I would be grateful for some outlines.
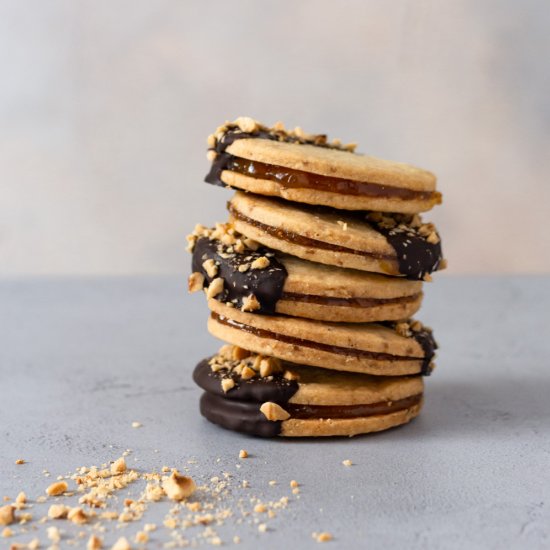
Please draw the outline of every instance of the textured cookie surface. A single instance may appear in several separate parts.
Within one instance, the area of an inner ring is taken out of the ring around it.
[[[442,253],[440,240],[433,224],[423,224],[418,216],[384,215],[379,213],[347,214],[329,209],[315,208],[292,204],[284,201],[237,192],[228,205],[232,223],[237,231],[267,247],[304,259],[325,264],[396,276],[404,276],[411,279],[422,279],[439,268],[442,261]]]
[[[263,354],[275,356],[283,360],[335,370],[380,375],[400,376],[414,374],[429,374],[433,367],[432,360],[437,346],[430,331],[417,321],[390,323],[329,323],[281,316],[277,317],[245,313],[211,299],[208,303],[212,313],[207,326],[211,334],[229,343]]]
[[[213,229],[198,227],[190,237],[193,260],[189,288],[193,291],[209,288],[217,278],[223,280],[223,285],[213,298],[244,311],[268,314],[278,313],[326,321],[347,322],[367,322],[408,318],[418,310],[422,299],[421,282],[335,267],[307,261],[279,253],[248,241],[228,224],[219,224]]]
[[[201,400],[201,413],[208,419],[229,429],[267,437],[279,435],[290,437],[316,436],[353,435],[386,429],[406,422],[418,414],[422,403],[423,386],[422,377],[377,377],[347,373],[339,373],[282,362],[272,357],[258,355],[234,346],[226,345],[212,358],[201,361],[195,369],[193,376],[195,381],[205,392]]]
[[[300,131],[287,131],[281,126],[269,128],[249,119],[240,119],[219,128],[216,133],[209,137],[209,156],[213,162],[212,169],[206,178],[206,182],[235,187],[258,194],[281,197],[288,200],[349,210],[367,210],[408,213],[416,213],[428,210],[441,202],[441,196],[435,189],[436,179],[432,173],[407,164],[385,160],[374,157],[355,154],[352,147],[341,146],[338,142],[329,143],[324,135],[307,135]]]

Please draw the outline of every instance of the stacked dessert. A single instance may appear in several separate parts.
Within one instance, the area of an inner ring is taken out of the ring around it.
[[[288,131],[280,124],[269,128],[247,117],[219,127],[208,139],[208,157],[212,164],[206,182],[238,190],[228,203],[229,221],[211,228],[198,225],[188,239],[193,258],[189,286],[191,292],[204,289],[211,313],[207,329],[227,343],[213,356],[198,363],[193,380],[204,390],[200,405],[202,416],[226,428],[261,436],[348,436],[381,430],[406,423],[420,413],[423,397],[423,376],[431,373],[436,345],[431,330],[412,318],[421,305],[423,281],[431,280],[430,273],[443,268],[440,237],[432,224],[423,222],[418,214],[442,202],[431,173],[408,165],[356,154],[354,145],[342,145],[339,140],[328,141],[325,135],[307,135],[299,129]]]

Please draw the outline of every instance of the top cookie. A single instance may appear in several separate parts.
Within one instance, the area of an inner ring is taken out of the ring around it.
[[[289,132],[280,124],[270,128],[262,125],[250,118],[242,117],[231,123],[227,123],[208,138],[209,151],[208,157],[212,162],[211,170],[205,179],[209,183],[237,188],[263,195],[276,196],[293,201],[348,210],[367,210],[413,214],[426,211],[441,202],[441,194],[436,191],[436,178],[432,173],[407,164],[356,154],[354,145],[343,146],[337,139],[329,143],[325,135],[307,135],[298,128]]]

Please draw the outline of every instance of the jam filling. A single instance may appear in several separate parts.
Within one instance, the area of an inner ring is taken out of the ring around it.
[[[394,198],[404,200],[437,200],[440,194],[436,192],[412,190],[375,183],[370,183],[325,176],[236,157],[230,155],[225,169],[256,178],[275,182],[286,188],[295,188],[312,189],[348,195],[378,198]]]
[[[365,404],[337,406],[304,405],[287,403],[283,404],[283,408],[290,414],[292,419],[319,419],[326,418],[339,419],[363,417],[385,414],[407,409],[420,403],[422,394],[412,396],[394,401]]]
[[[281,334],[244,324],[234,320],[221,316],[216,313],[212,312],[210,318],[221,324],[244,331],[261,338],[268,338],[294,345],[298,345],[331,353],[375,360],[378,361],[404,361],[423,362],[423,357],[398,356],[386,353],[355,349],[306,340],[292,336]]]
[[[305,237],[293,232],[267,225],[246,216],[240,212],[229,202],[228,207],[230,214],[239,220],[255,227],[276,238],[290,242],[301,246],[351,254],[382,260],[396,260],[396,256],[371,252],[360,251]]]
[[[312,295],[308,295],[297,293],[287,292],[283,292],[281,298],[282,300],[302,302],[328,306],[357,307],[365,308],[386,305],[410,303],[418,299],[420,295],[420,293],[402,297],[389,299],[361,298],[342,298]]]

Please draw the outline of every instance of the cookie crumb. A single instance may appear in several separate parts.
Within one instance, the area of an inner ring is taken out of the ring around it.
[[[332,535],[328,532],[322,532],[320,533],[313,533],[312,535],[315,540],[319,543],[329,542],[329,541],[333,540],[333,539]]]
[[[292,488],[296,488],[300,485],[299,484],[296,480],[291,480],[290,483],[290,487]]]
[[[272,421],[281,421],[286,420],[290,418],[290,414],[286,411],[279,405],[273,402],[266,402],[261,405],[260,410],[267,420]]]
[[[126,463],[124,457],[121,457],[111,464],[110,470],[112,475],[115,475],[120,474],[125,472],[127,468]]]
[[[59,481],[54,483],[47,487],[46,492],[48,496],[58,496],[62,494],[68,490],[68,486],[66,482],[64,481]]]
[[[249,456],[247,451],[243,449],[242,448],[239,452],[239,458],[243,459],[248,457]]]
[[[14,535],[14,532],[9,527],[5,527],[1,532],[1,536],[4,538],[8,538]]]
[[[345,459],[347,460],[343,460],[342,463],[344,466],[348,467],[352,466],[353,463],[352,462],[350,459]]]
[[[241,541],[240,537],[236,535],[233,538],[233,543],[235,544],[239,544]]]
[[[136,429],[142,427],[142,423],[137,421],[133,421],[131,425],[132,428]]]
[[[70,509],[69,510],[67,516],[68,520],[76,524],[83,524],[88,522],[88,515],[79,507],[75,507]]]
[[[264,533],[267,532],[267,525],[264,523],[262,523],[258,525],[258,530],[260,533]]]
[[[142,531],[138,531],[135,536],[135,542],[138,543],[142,543],[140,544],[147,543],[149,540],[149,536],[146,532]]]
[[[51,519],[62,519],[67,517],[69,510],[67,506],[59,504],[54,504],[49,507],[48,513],[48,517]]]
[[[267,510],[264,504],[260,503],[254,507],[254,512],[259,513],[265,513]]]
[[[47,535],[48,539],[55,543],[59,542],[61,539],[61,537],[59,529],[55,526],[51,526],[47,528]]]
[[[17,465],[20,465],[25,464],[25,460],[21,458],[20,458],[15,461],[16,466]]]

